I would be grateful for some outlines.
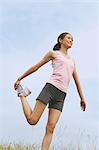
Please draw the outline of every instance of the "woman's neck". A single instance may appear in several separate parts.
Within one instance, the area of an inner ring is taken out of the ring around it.
[[[60,48],[60,51],[66,55],[68,55],[68,49],[64,48]]]

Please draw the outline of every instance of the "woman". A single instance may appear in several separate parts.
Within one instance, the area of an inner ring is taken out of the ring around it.
[[[67,90],[71,77],[73,76],[77,89],[79,95],[81,100],[80,99],[80,104],[83,111],[85,111],[86,105],[85,101],[81,88],[79,80],[77,74],[74,61],[70,56],[68,53],[68,51],[72,46],[73,42],[73,38],[71,34],[66,32],[65,32],[61,34],[60,34],[57,40],[57,44],[54,46],[53,50],[49,51],[38,63],[34,65],[28,70],[20,77],[17,80],[14,85],[15,90],[19,91],[18,92],[18,95],[20,98],[25,116],[27,120],[30,125],[36,125],[39,120],[44,110],[48,103],[49,105],[48,109],[49,107],[48,121],[46,126],[46,130],[45,135],[43,139],[42,146],[42,150],[48,150],[50,145],[55,127],[60,117],[63,107],[64,103],[64,99],[65,99]],[[51,60],[52,61],[53,73],[50,78],[47,82],[37,98],[36,99],[36,103],[34,109],[32,110],[27,101],[26,98],[30,93],[31,92],[27,89],[23,89],[21,85],[20,86],[20,81],[27,76],[36,71],[42,66]]]

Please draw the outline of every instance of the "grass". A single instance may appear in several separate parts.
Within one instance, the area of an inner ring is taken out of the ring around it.
[[[15,144],[9,143],[11,144],[0,144],[0,150],[40,150],[40,145],[32,144],[34,145],[27,145],[19,144]],[[95,144],[89,146],[88,148],[86,145],[86,148],[83,148],[79,143],[76,147],[75,149],[75,145],[74,147],[71,143],[68,147],[68,149],[66,146],[62,148],[58,148],[58,150],[86,150],[84,149],[89,150],[98,150],[96,146],[97,145],[93,145]],[[50,150],[57,150],[57,147],[56,149],[53,145],[53,147],[51,146]]]
[[[72,141],[69,141],[65,139],[62,139],[62,135],[58,133],[58,135],[56,139],[56,142],[54,143],[58,143],[53,146],[53,144],[51,145],[49,150],[99,150],[98,136],[93,136],[88,133],[84,130],[84,132],[82,129],[82,133],[80,130],[79,132],[76,136],[75,134],[73,138],[72,136]],[[0,143],[0,150],[41,150],[41,145],[39,144],[33,143],[35,144],[30,145],[32,144],[26,144],[22,142],[18,143],[19,144],[12,142],[8,143],[10,142],[4,143],[3,141],[1,142]],[[62,144],[63,140],[65,140],[64,144],[65,143],[66,143],[64,147],[63,146]],[[77,142],[75,138],[75,137],[77,137]],[[65,132],[64,134],[66,134]]]
[[[9,143],[11,144],[1,144],[0,146],[0,150],[38,150],[39,148],[39,146],[34,144],[32,145],[27,145],[19,144],[15,144]]]

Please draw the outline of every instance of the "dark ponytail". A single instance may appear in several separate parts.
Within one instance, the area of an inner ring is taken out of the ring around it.
[[[60,43],[58,43],[54,45],[53,50],[56,51],[60,49]]]
[[[54,45],[53,50],[55,51],[60,50],[61,46],[59,39],[64,39],[64,37],[67,36],[65,35],[70,33],[65,32],[61,34],[60,34],[57,39],[57,44]]]

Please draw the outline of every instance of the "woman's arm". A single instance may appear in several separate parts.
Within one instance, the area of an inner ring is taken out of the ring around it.
[[[48,62],[52,59],[53,59],[53,53],[54,52],[51,51],[47,52],[43,58],[36,64],[34,65],[25,72],[22,76],[18,78],[19,81],[22,80],[22,79],[36,71],[42,66]]]
[[[75,82],[77,90],[81,100],[80,103],[83,110],[84,111],[85,111],[86,105],[85,100],[81,87],[80,83],[76,69],[76,67],[74,67],[73,78]]]
[[[54,54],[53,51],[48,51],[50,52],[47,52],[43,58],[36,64],[34,65],[26,71],[23,75],[18,78],[14,84],[14,89],[16,90],[18,86],[19,85],[21,80],[31,74],[36,71],[42,66],[54,58]]]

